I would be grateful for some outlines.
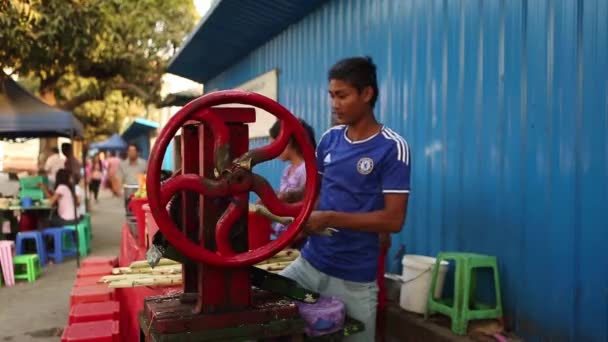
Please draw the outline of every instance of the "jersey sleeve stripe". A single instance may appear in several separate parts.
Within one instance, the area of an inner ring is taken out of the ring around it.
[[[391,136],[386,132],[382,132],[383,135],[386,139],[394,141],[397,147],[397,158],[399,161],[403,161],[403,155],[402,146],[398,140]]]
[[[383,193],[408,193],[411,191],[409,190],[393,190],[389,189],[387,190],[383,190]]]
[[[408,166],[410,162],[409,149],[409,145],[406,140],[397,133],[394,131],[388,128],[385,129],[390,132],[394,137],[398,139],[402,142],[405,156],[404,161]]]
[[[322,135],[319,141],[321,141],[323,138],[325,136],[331,132],[332,131],[342,129],[346,126],[344,125],[338,125],[333,127],[332,127],[325,131]]]
[[[406,152],[404,140],[396,133],[390,129],[387,128],[385,129],[388,135],[390,136],[400,144],[402,153],[402,159],[400,159],[404,162],[406,162]]]
[[[388,130],[384,130],[386,131],[383,131],[383,135],[388,139],[395,141],[396,144],[398,149],[398,160],[404,162],[405,164],[406,160],[406,155],[405,146],[402,140],[398,139],[395,135]]]

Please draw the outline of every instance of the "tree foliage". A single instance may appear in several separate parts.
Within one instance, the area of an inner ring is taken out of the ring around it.
[[[30,84],[37,84],[40,96],[49,103],[73,112],[85,123],[89,137],[114,133],[119,129],[125,117],[142,114],[148,104],[158,103],[162,75],[165,71],[168,62],[196,22],[197,16],[192,0],[0,0],[0,68],[28,78]]]

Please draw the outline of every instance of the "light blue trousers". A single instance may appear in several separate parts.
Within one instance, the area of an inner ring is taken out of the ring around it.
[[[352,342],[375,342],[376,313],[378,289],[376,282],[364,283],[349,281],[330,276],[318,270],[302,257],[299,257],[280,273],[280,274],[297,282],[303,287],[312,291],[317,292],[324,296],[333,296],[343,301],[345,305],[347,315],[364,323],[366,327],[364,331],[353,335],[345,339],[345,341]]]

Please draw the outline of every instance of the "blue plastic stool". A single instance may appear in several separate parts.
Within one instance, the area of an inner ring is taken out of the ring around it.
[[[53,258],[56,263],[63,263],[64,257],[72,256],[76,255],[75,243],[74,238],[74,231],[70,229],[64,228],[49,228],[42,231],[43,236],[51,236],[53,239],[53,244],[54,248],[52,252],[50,251],[47,252],[49,258]],[[67,246],[63,245],[64,239],[65,238],[71,243]]]
[[[23,247],[23,241],[32,239],[35,240],[37,253],[38,254],[41,266],[44,267],[48,260],[46,249],[43,238],[42,233],[38,231],[30,231],[28,232],[18,232],[16,239],[16,254],[19,255],[26,254]]]

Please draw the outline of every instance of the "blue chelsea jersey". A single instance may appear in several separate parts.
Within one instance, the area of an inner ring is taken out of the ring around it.
[[[322,179],[318,210],[328,210],[352,213],[370,212],[383,209],[385,193],[407,194],[410,190],[410,150],[408,144],[400,135],[384,126],[378,134],[361,141],[350,141],[347,136],[347,126],[334,126],[323,134],[317,148],[317,163]],[[334,226],[338,230],[331,237],[315,235],[310,236],[302,252],[303,257],[315,267],[326,274],[349,281],[362,282],[370,282],[376,279],[379,250],[378,233],[363,232]]]

